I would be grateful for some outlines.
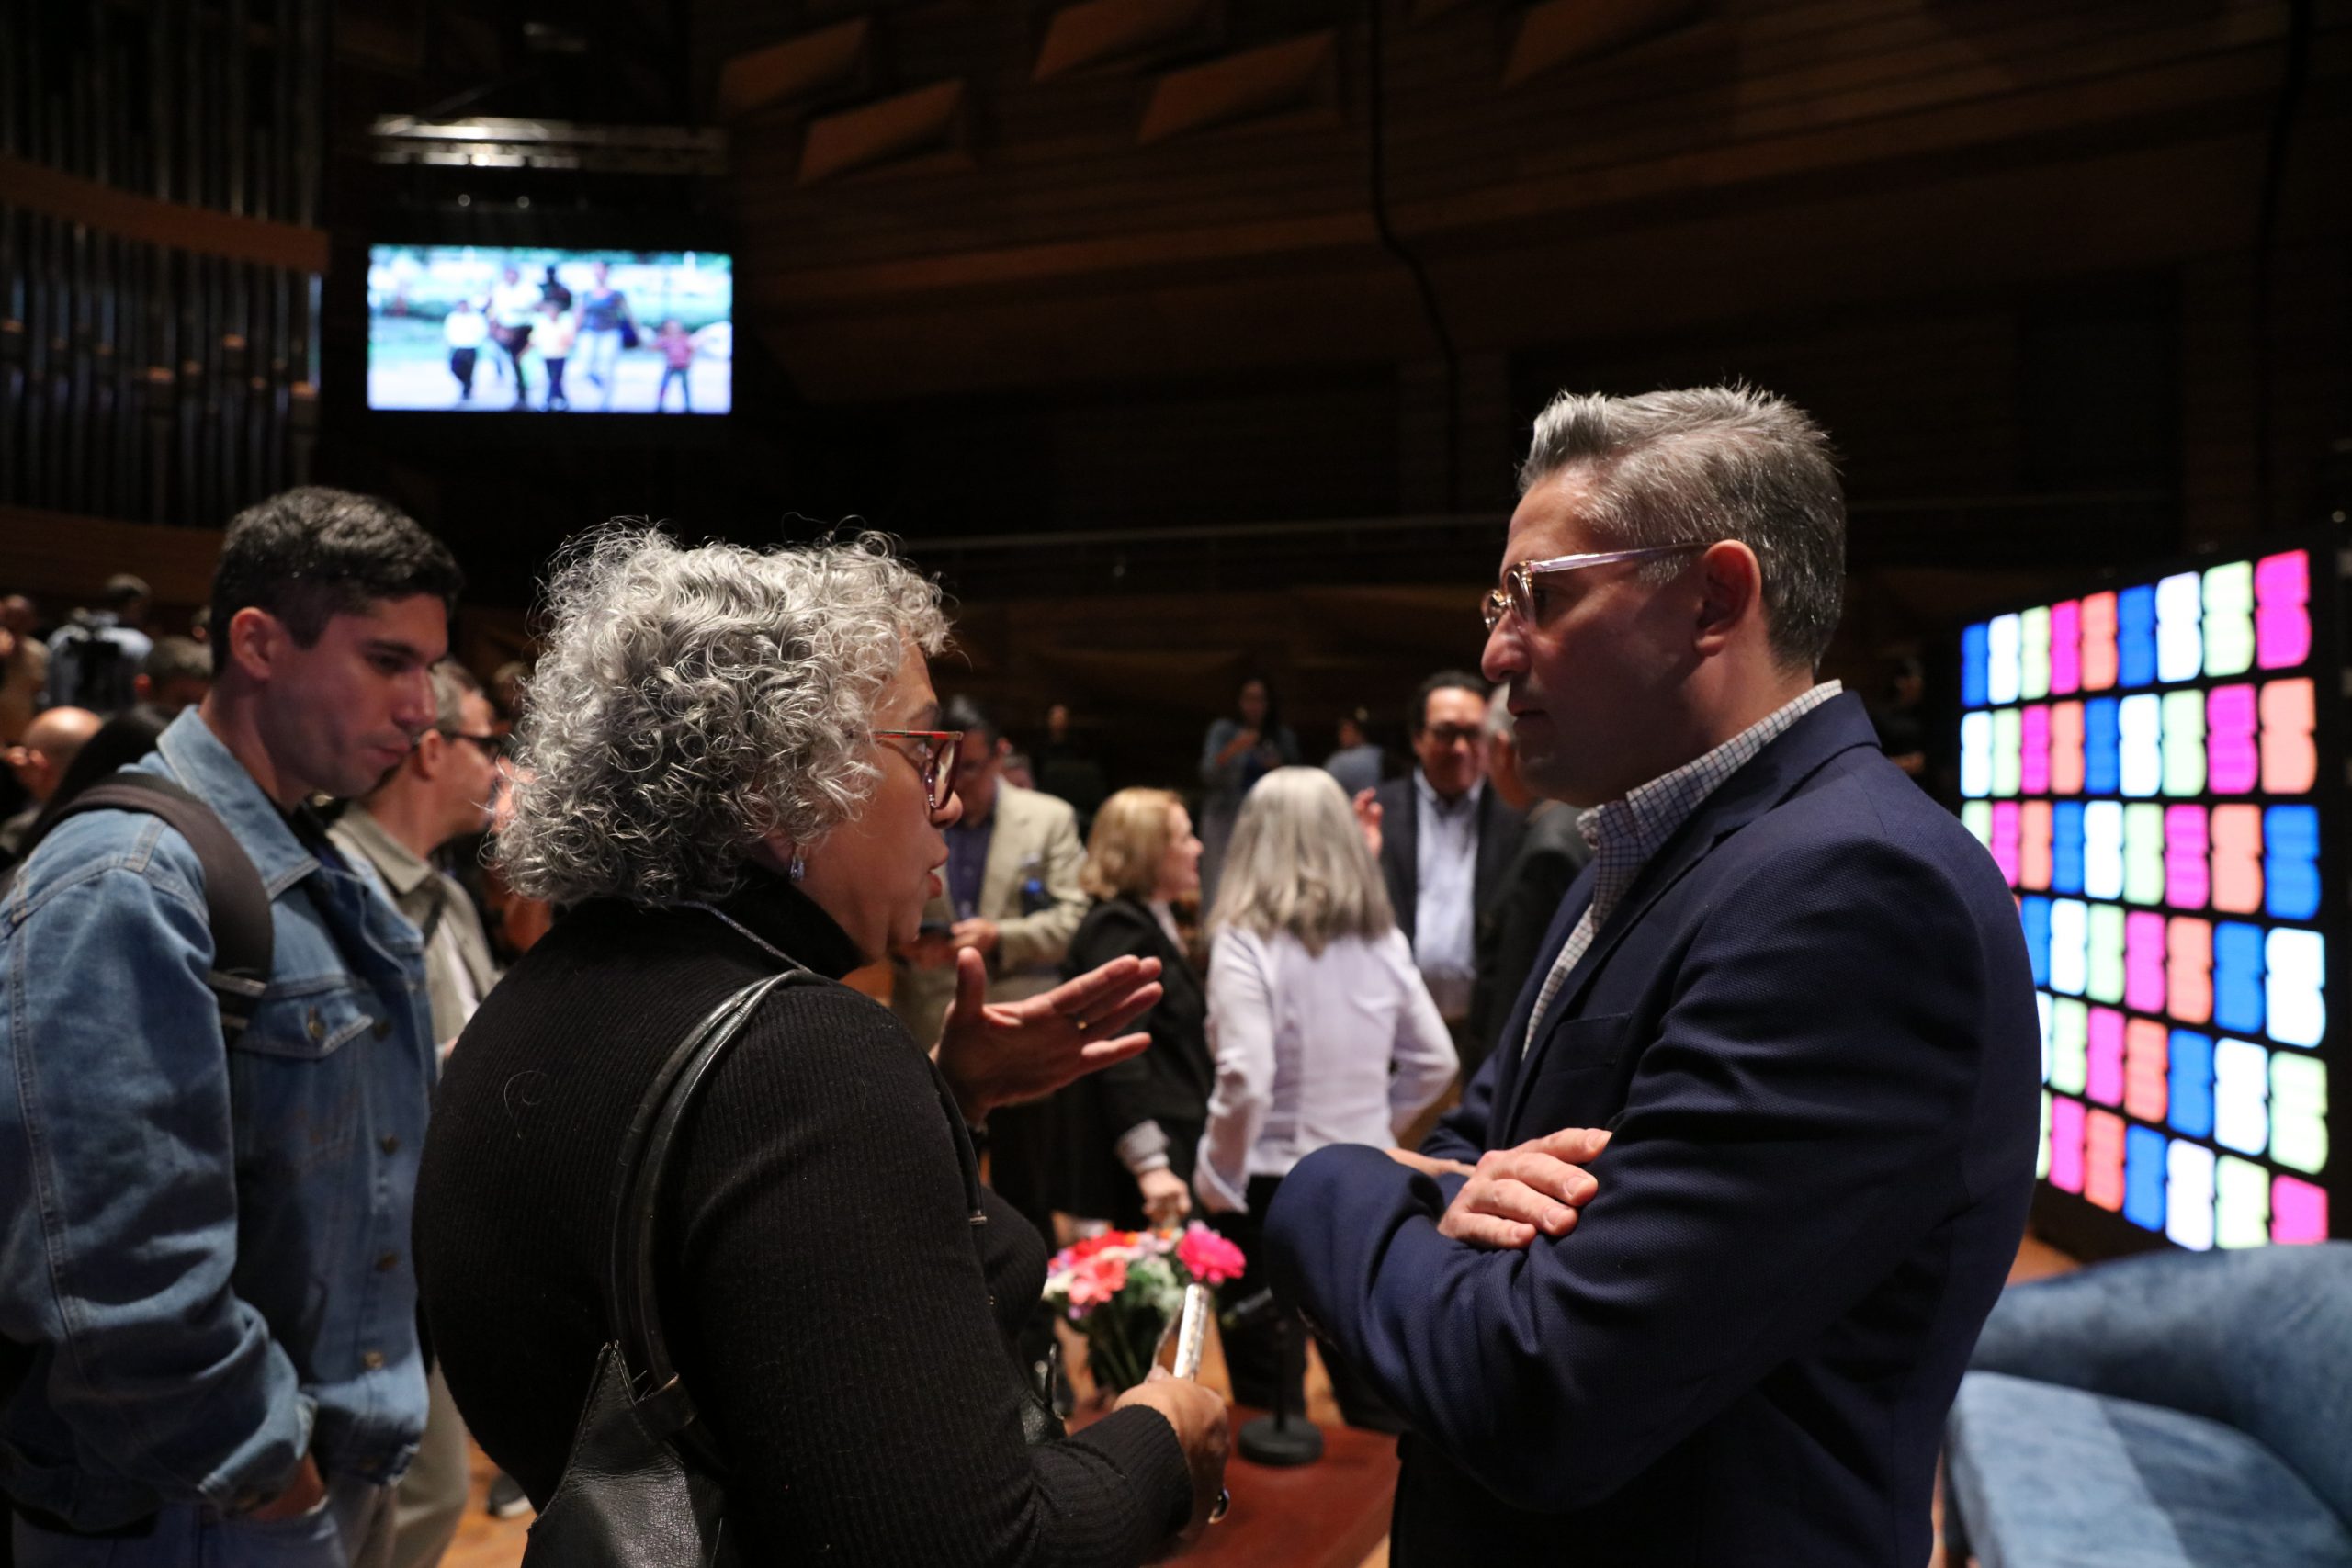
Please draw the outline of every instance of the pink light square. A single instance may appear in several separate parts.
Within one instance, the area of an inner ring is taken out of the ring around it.
[[[2051,793],[2051,716],[2048,705],[2037,705],[2024,707],[2021,716],[2022,754],[2021,759],[2020,793],[2027,795],[2041,795]]]
[[[2071,1193],[2080,1193],[2084,1180],[2084,1149],[2086,1108],[2082,1102],[2064,1096],[2053,1096],[2052,1105],[2050,1180],[2052,1186]]]
[[[2309,557],[2300,549],[2257,560],[2254,572],[2257,666],[2265,670],[2287,669],[2302,663],[2310,657],[2312,633],[2308,606],[2310,596]]]
[[[2119,1105],[2122,1100],[2125,1084],[2126,1020],[2122,1014],[2111,1009],[2093,1008],[2088,1014],[2086,1050],[2086,1092],[2091,1100],[2108,1106]]]
[[[2167,807],[2165,818],[2165,902],[2175,908],[2203,909],[2210,899],[2209,839],[2206,808],[2192,804]]]
[[[2278,1244],[2316,1244],[2328,1240],[2328,1209],[2326,1190],[2312,1183],[2285,1175],[2274,1179],[2272,1197],[2272,1239]]]
[[[1991,852],[2008,886],[2015,889],[2019,884],[2021,867],[2019,851],[2019,803],[2012,800],[1994,803],[1992,813],[1992,836]]]
[[[2216,794],[2245,794],[2254,790],[2259,775],[2259,750],[2257,741],[2258,707],[2255,687],[2248,684],[2211,688],[2207,700],[2208,789]]]
[[[2050,691],[2054,696],[2073,694],[2079,690],[2081,669],[2080,648],[2081,623],[2079,601],[2066,601],[2052,605],[2050,618],[2050,653],[2051,668]]]
[[[2165,1012],[2167,987],[2165,919],[2160,914],[2150,911],[2134,911],[2126,918],[2125,1003],[2132,1010],[2153,1014]]]

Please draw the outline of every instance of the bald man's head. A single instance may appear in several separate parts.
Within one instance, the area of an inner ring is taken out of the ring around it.
[[[7,749],[7,761],[28,794],[37,802],[46,802],[85,742],[96,732],[104,721],[97,714],[74,706],[51,707],[34,716],[18,745]]]

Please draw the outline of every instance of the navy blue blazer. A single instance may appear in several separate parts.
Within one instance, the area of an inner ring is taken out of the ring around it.
[[[2038,1134],[2039,1026],[2028,960],[2010,892],[1976,840],[1881,755],[1860,700],[1843,694],[1803,718],[1711,795],[1646,865],[1563,987],[1524,1055],[1516,1050],[1544,976],[1591,898],[1589,870],[1570,888],[1498,1047],[1423,1149],[1464,1161],[1566,1127],[1611,1126],[1613,1142],[1591,1168],[1600,1190],[1572,1233],[1518,1251],[1483,1250],[1441,1237],[1435,1226],[1461,1178],[1431,1180],[1364,1146],[1327,1147],[1297,1165],[1271,1208],[1264,1235],[1275,1281],[1408,1422],[1391,1540],[1398,1568],[1445,1562],[1885,1568],[1926,1562],[1940,1427],[1975,1338],[2013,1261],[2030,1193]]]

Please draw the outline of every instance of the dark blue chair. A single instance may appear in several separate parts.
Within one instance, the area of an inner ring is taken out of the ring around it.
[[[2352,1568],[2352,1242],[2230,1252],[2151,1254],[2008,1290],[1988,1320],[1948,1422],[1946,1541],[1954,1568],[1973,1551],[1984,1568]]]

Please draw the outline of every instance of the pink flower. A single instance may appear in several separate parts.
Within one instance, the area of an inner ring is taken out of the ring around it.
[[[1126,1283],[1127,1261],[1124,1256],[1114,1253],[1082,1259],[1077,1266],[1069,1281],[1068,1298],[1075,1314],[1113,1300]]]
[[[1247,1265],[1244,1255],[1234,1243],[1197,1221],[1189,1226],[1176,1247],[1178,1260],[1196,1280],[1214,1286],[1239,1277]]]

